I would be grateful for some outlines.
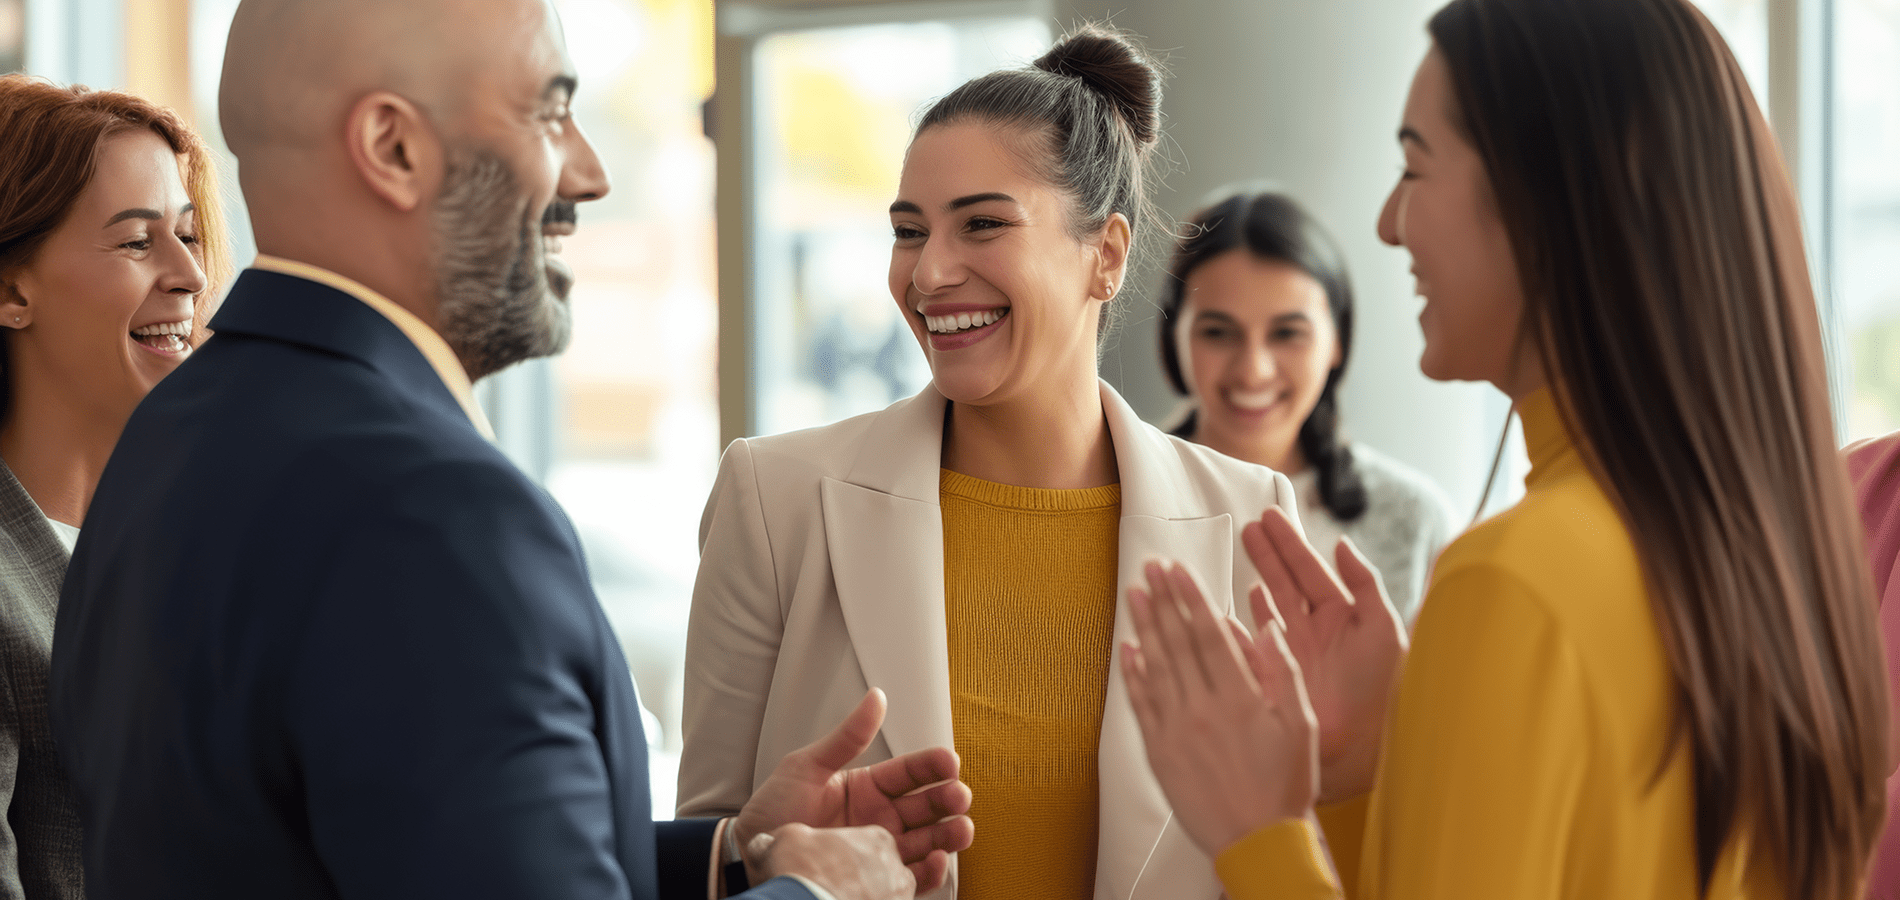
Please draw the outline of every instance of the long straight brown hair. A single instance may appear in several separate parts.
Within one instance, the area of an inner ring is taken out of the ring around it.
[[[1524,285],[1526,341],[1540,353],[1566,423],[1632,532],[1679,693],[1677,750],[1686,739],[1693,755],[1696,862],[1704,890],[1720,852],[1738,835],[1774,867],[1790,898],[1858,898],[1868,858],[1883,822],[1888,706],[1871,580],[1831,426],[1824,359],[1794,193],[1768,128],[1732,55],[1712,25],[1687,0],[1455,0],[1433,17],[1428,30],[1449,65],[1464,126],[1485,163]]]

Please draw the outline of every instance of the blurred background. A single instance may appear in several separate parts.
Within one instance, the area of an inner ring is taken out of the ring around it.
[[[1475,510],[1509,404],[1488,386],[1429,383],[1415,369],[1421,346],[1406,254],[1377,242],[1373,221],[1401,166],[1394,134],[1412,72],[1428,47],[1423,24],[1440,0],[744,0],[556,0],[581,82],[574,111],[614,175],[612,195],[582,209],[581,227],[563,251],[577,273],[573,349],[557,360],[524,364],[479,386],[505,449],[564,504],[583,535],[600,597],[619,631],[656,730],[655,807],[670,815],[685,623],[697,558],[696,529],[723,443],[740,436],[815,426],[880,408],[921,388],[929,373],[885,286],[890,236],[886,212],[918,107],[977,73],[1027,63],[1072,23],[1101,19],[1142,36],[1171,69],[1164,105],[1171,173],[1159,193],[1166,212],[1184,218],[1220,185],[1268,179],[1302,199],[1342,242],[1358,291],[1357,337],[1343,404],[1347,432],[1433,476],[1462,509]],[[1772,121],[1802,197],[1812,267],[1824,304],[1841,441],[1900,428],[1900,10],[1900,0],[1703,0],[1702,7],[1724,31]],[[182,111],[217,145],[216,91],[225,33],[237,0],[0,0],[0,70],[143,93]],[[1158,372],[1152,301],[1161,273],[1153,265],[1129,281],[1123,329],[1107,349],[1101,372],[1151,421],[1175,405]],[[253,255],[230,158],[223,173],[242,264]],[[1512,446],[1491,507],[1512,500],[1525,463]]]

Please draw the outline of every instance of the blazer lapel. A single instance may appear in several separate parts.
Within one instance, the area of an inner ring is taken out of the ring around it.
[[[1235,522],[1226,512],[1210,513],[1187,478],[1177,450],[1165,435],[1143,424],[1117,393],[1103,383],[1103,399],[1122,483],[1115,635],[1098,754],[1102,818],[1099,826],[1096,900],[1135,898],[1214,898],[1222,892],[1209,860],[1171,819],[1169,804],[1149,768],[1145,748],[1121,675],[1122,646],[1136,638],[1126,605],[1127,590],[1146,584],[1144,568],[1149,561],[1179,561],[1195,574],[1210,604],[1222,615],[1233,613]]]
[[[12,552],[0,553],[0,597],[11,594],[40,613],[44,617],[25,616],[12,625],[23,631],[51,627],[69,557],[67,552],[36,503],[4,463],[0,460],[0,550],[10,548]],[[51,634],[39,635],[49,645]]]
[[[862,453],[844,480],[826,478],[820,488],[826,540],[841,609],[854,650],[869,685],[882,688],[890,700],[882,732],[893,756],[933,746],[954,746],[950,707],[947,636],[944,613],[944,568],[939,484],[944,398],[929,386],[923,392],[877,416],[865,438]]]

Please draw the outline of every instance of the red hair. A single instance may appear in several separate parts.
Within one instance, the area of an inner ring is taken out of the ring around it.
[[[228,240],[218,195],[213,157],[202,139],[173,111],[129,93],[57,86],[42,79],[18,74],[0,76],[0,199],[0,274],[29,263],[53,231],[63,222],[94,175],[99,148],[108,137],[145,128],[160,136],[181,158],[181,176],[195,210],[199,253],[208,283],[197,304],[201,328],[209,307],[203,300],[214,295],[230,274]]]

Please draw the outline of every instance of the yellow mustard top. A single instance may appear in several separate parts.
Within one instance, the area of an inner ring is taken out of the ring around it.
[[[1120,507],[1120,485],[1072,490],[1037,489],[998,484],[943,470],[940,482],[944,542],[946,614],[953,729],[963,779],[972,789],[976,842],[958,856],[958,900],[1016,899],[1085,900],[1093,896],[1099,800],[1097,754],[1114,630]]]
[[[1677,707],[1672,676],[1630,534],[1573,447],[1549,392],[1539,391],[1519,404],[1531,468],[1522,502],[1470,531],[1447,548],[1436,564],[1396,693],[1366,821],[1356,897],[1383,900],[1655,900],[1697,899],[1691,759],[1685,745],[1669,751]],[[1310,822],[1287,821],[1258,830],[1219,854],[1216,867],[1232,900],[1300,900],[1341,896]],[[1711,900],[1755,900],[1783,895],[1767,865],[1749,866],[1744,839],[1732,839],[1718,859],[1707,896]],[[1325,822],[1328,836],[1346,827],[1335,817]]]

